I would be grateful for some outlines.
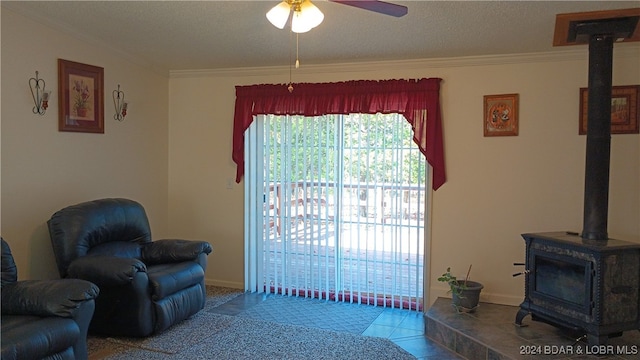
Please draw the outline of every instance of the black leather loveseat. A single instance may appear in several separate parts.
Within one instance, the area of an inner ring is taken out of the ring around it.
[[[87,332],[95,307],[95,299],[99,292],[98,286],[90,282],[76,279],[34,280],[25,280],[17,281],[17,269],[8,243],[2,238],[1,273],[1,360],[42,359],[87,359]]]
[[[106,335],[143,337],[162,332],[171,326],[195,314],[204,308],[206,302],[205,273],[208,255],[213,250],[207,241],[193,241],[178,239],[163,239],[152,241],[150,226],[145,210],[141,204],[133,200],[121,198],[108,198],[90,201],[66,207],[54,213],[48,222],[49,230],[59,272],[62,278],[77,278],[90,281],[100,287],[100,296],[96,301],[96,309],[90,325],[90,332]]]

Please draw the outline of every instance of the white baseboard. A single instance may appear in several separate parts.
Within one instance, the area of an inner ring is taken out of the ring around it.
[[[482,302],[497,304],[514,306],[518,306],[522,303],[524,299],[524,295],[520,296],[517,296],[501,294],[489,293],[485,294],[481,294],[480,298]]]
[[[244,289],[244,284],[240,282],[234,282],[221,280],[211,279],[205,279],[205,285],[224,287],[236,289]]]
[[[483,289],[480,294],[480,301],[490,303],[504,305],[515,306],[519,306],[523,302],[524,298],[524,294],[520,296],[511,295],[488,292],[486,289]],[[431,300],[429,305],[433,303],[437,297],[443,297],[450,298],[451,296],[450,292],[448,287],[431,287]]]
[[[524,299],[524,295],[518,296],[494,293],[483,290],[480,295],[480,301],[489,303],[513,306],[519,306]],[[214,279],[205,279],[205,284],[207,285],[224,287],[236,289],[244,289],[244,284],[240,282],[236,282]],[[447,288],[443,287],[431,287],[432,301],[427,305],[430,305],[438,297],[451,297],[451,295]]]

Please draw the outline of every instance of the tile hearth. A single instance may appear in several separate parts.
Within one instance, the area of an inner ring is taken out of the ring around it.
[[[575,343],[580,334],[573,334],[545,323],[533,321],[529,315],[523,320],[524,327],[519,327],[514,323],[519,307],[486,303],[481,303],[476,312],[468,314],[459,314],[452,308],[450,299],[438,298],[425,314],[425,332],[427,337],[465,358],[473,360],[500,359],[640,359],[640,331],[635,330],[623,332],[623,336],[610,339],[608,346],[591,347],[584,342]]]

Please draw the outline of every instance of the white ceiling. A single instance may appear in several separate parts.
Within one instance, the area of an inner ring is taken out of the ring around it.
[[[291,50],[295,60],[295,36],[290,31],[277,29],[266,20],[265,13],[281,0],[255,1],[2,1],[2,9],[9,9],[42,23],[118,52],[132,59],[161,71],[271,66],[288,66]],[[551,46],[556,14],[598,10],[639,7],[640,1],[388,1],[408,6],[408,15],[397,18],[322,0],[313,0],[325,15],[325,20],[319,27],[299,36],[299,56],[301,64],[318,64],[437,58],[558,51],[568,49]]]

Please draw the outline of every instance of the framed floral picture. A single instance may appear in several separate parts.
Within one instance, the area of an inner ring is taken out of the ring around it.
[[[517,136],[519,127],[518,116],[518,106],[519,94],[503,94],[501,95],[488,95],[484,96],[484,115],[483,124],[485,137],[496,136]]]
[[[59,59],[58,60],[59,114],[59,131],[98,133],[104,133],[104,69],[100,67]]]

